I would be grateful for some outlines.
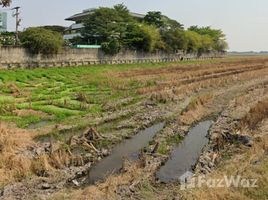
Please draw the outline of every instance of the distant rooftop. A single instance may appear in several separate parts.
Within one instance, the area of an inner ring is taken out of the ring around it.
[[[83,10],[83,12],[73,15],[65,19],[65,20],[70,21],[77,21],[82,20],[87,16],[90,14],[92,14],[96,8],[91,8]],[[139,18],[143,18],[146,16],[142,14],[131,12],[130,11],[130,15],[133,17]]]

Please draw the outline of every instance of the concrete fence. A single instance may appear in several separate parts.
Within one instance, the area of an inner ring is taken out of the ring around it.
[[[44,67],[77,66],[83,65],[106,64],[112,64],[135,63],[164,62],[178,61],[182,60],[199,59],[208,59],[220,57],[224,56],[223,54],[215,53],[206,54],[199,56],[192,54],[170,54],[162,52],[152,53],[147,53],[132,51],[127,51],[121,52],[114,56],[105,55],[100,49],[75,49],[67,48],[63,49],[60,53],[53,55],[40,55],[42,54],[34,55],[29,53],[26,49],[18,47],[0,47],[0,69],[28,68]]]

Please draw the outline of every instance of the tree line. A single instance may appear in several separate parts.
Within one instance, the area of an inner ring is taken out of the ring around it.
[[[79,44],[96,44],[101,45],[102,50],[107,54],[113,55],[122,50],[128,49],[137,51],[150,52],[162,51],[174,53],[180,51],[187,53],[195,53],[200,54],[210,52],[224,52],[228,47],[224,33],[219,29],[214,29],[210,27],[204,27],[192,26],[185,30],[184,25],[164,15],[160,12],[148,12],[144,18],[133,17],[127,7],[121,3],[112,8],[102,7],[96,9],[83,21],[84,27],[81,31],[81,36],[65,42],[62,37],[66,28],[59,26],[54,26],[32,27],[25,30],[19,34],[21,45],[28,49],[33,53],[39,53],[48,54],[57,53],[63,46]],[[11,45],[14,39],[9,33],[0,34],[0,44],[5,45]],[[9,1],[0,0],[0,4],[4,5],[8,5]]]
[[[127,7],[122,4],[118,4],[111,8],[102,7],[97,9],[83,22],[85,26],[82,31],[82,37],[76,38],[71,42],[75,43],[96,44],[101,45],[103,50],[107,53],[112,54],[116,54],[122,49],[130,49],[140,51],[151,52],[159,50],[174,52],[181,50],[188,53],[197,53],[201,54],[206,52],[217,51],[221,52],[226,50],[228,47],[224,33],[219,29],[214,29],[210,27],[204,27],[192,26],[186,30],[185,30],[183,25],[175,20],[171,19],[159,12],[148,12],[145,17],[141,20],[131,16],[130,12]]]

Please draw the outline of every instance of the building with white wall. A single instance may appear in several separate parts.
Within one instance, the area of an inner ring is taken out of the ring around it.
[[[5,12],[0,11],[0,32],[6,32],[7,30],[7,13]]]

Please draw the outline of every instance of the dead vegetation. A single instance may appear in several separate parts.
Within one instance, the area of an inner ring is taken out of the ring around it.
[[[25,131],[10,127],[0,122],[0,177],[1,177],[0,181],[0,185],[4,185],[10,182],[20,180],[24,178],[31,173],[31,160],[25,151],[29,147],[34,144],[31,139],[31,135]]]
[[[192,99],[186,108],[180,116],[178,120],[178,123],[182,125],[190,125],[195,122],[200,120],[203,116],[207,114],[205,110],[208,103],[212,101],[213,97],[213,95],[211,94],[202,94],[202,95],[192,98]]]
[[[222,163],[220,167],[209,176],[209,178],[216,179],[222,179],[226,175],[234,175],[234,173],[248,179],[258,179],[257,188],[237,188],[233,187],[227,188],[228,187],[220,188],[211,188],[204,186],[200,188],[195,189],[191,192],[179,192],[183,197],[183,199],[204,199],[208,200],[223,199],[238,199],[242,200],[247,199],[255,199],[266,200],[268,195],[267,193],[268,189],[268,169],[267,171],[268,160],[267,156],[268,150],[267,119],[261,126],[259,130],[260,136],[255,139],[254,144],[252,148],[244,148],[237,151],[233,156]],[[261,136],[262,133],[265,136]]]
[[[135,181],[138,177],[142,176],[142,168],[138,165],[140,164],[134,164],[127,161],[126,160],[124,171],[122,174],[118,175],[111,176],[103,183],[87,187],[84,189],[76,190],[68,191],[62,191],[54,195],[52,199],[60,199],[65,198],[69,199],[82,200],[104,200],[102,199],[113,200],[120,199],[121,194],[124,190],[124,186],[128,189],[128,185],[133,185],[133,189],[136,184],[139,184]],[[69,193],[68,194],[67,196],[65,192]]]
[[[254,107],[251,108],[249,112],[242,120],[242,126],[244,126],[252,130],[254,130],[257,126],[258,124],[262,122],[262,120],[263,120],[268,117],[268,99],[262,101],[257,103]]]

